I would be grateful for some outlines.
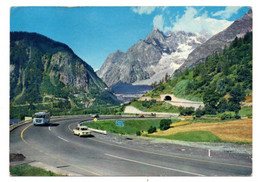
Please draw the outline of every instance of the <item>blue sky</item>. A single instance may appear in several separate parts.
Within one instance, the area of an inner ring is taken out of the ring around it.
[[[206,32],[211,35],[219,32],[228,26],[237,19],[242,17],[249,9],[249,7],[215,7],[211,6],[207,7],[198,6],[194,7],[152,7],[154,6],[146,7],[140,7],[51,7],[12,7],[10,13],[10,31],[19,31],[36,32],[44,35],[52,39],[66,44],[81,58],[89,64],[95,69],[99,69],[109,54],[119,49],[125,52],[134,44],[143,39],[151,32],[153,28],[158,28],[166,34],[169,31],[178,31],[180,30],[197,33]]]

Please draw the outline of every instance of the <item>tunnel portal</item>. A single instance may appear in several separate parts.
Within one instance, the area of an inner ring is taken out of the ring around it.
[[[172,101],[172,100],[171,96],[165,96],[164,100],[167,101]]]

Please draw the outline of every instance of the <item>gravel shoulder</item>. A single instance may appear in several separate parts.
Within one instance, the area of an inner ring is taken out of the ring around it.
[[[154,138],[143,137],[131,135],[120,135],[109,133],[107,135],[95,134],[95,138],[108,142],[115,143],[119,145],[155,152],[169,154],[173,154],[191,156],[191,157],[195,155],[198,157],[216,159],[220,159],[224,161],[232,161],[236,160],[240,161],[244,163],[252,163],[252,144],[246,144],[224,143],[220,143],[198,142],[189,142],[173,140]],[[209,149],[210,151],[210,157],[209,154]]]

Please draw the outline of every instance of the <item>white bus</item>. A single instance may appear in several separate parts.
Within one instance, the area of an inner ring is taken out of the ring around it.
[[[40,112],[36,113],[32,116],[34,126],[35,125],[44,125],[49,124],[50,120],[50,113],[46,112]]]

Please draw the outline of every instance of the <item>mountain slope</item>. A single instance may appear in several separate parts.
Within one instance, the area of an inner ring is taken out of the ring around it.
[[[205,61],[206,57],[213,54],[215,52],[220,52],[227,46],[237,37],[243,37],[247,32],[251,32],[252,30],[252,10],[249,10],[247,14],[245,14],[242,18],[237,20],[224,30],[217,34],[212,37],[204,43],[193,50],[189,55],[187,59],[179,69],[180,70],[182,71],[186,69],[186,68],[190,68],[201,62]]]
[[[111,86],[119,82],[128,83],[143,84],[150,85],[152,82],[161,80],[165,75],[166,73],[171,74],[178,68],[180,67],[183,62],[187,57],[189,53],[199,45],[206,41],[207,38],[204,36],[199,36],[192,33],[187,33],[182,31],[170,33],[166,36],[158,29],[154,29],[144,40],[141,40],[136,44],[129,48],[127,52],[118,51],[115,53],[110,54],[100,69],[97,73],[100,78],[109,86]]]
[[[231,42],[229,48],[225,48],[221,53],[216,53],[213,55],[206,58],[206,61],[201,63],[190,69],[188,69],[183,72],[178,72],[170,79],[165,83],[161,83],[153,90],[145,95],[151,97],[158,97],[162,94],[173,94],[177,97],[195,101],[203,101],[205,105],[205,111],[209,114],[214,114],[217,112],[233,111],[237,112],[240,108],[240,102],[244,99],[246,95],[252,95],[252,32],[248,32],[243,38],[237,38]]]
[[[71,105],[77,107],[83,107],[98,104],[114,104],[118,103],[114,95],[105,90],[106,84],[99,78],[91,67],[77,56],[73,52],[67,45],[57,42],[39,34],[22,32],[11,32],[10,37],[10,98],[11,102],[16,104],[37,103],[45,102],[46,100],[55,102],[64,101],[70,102]]]

